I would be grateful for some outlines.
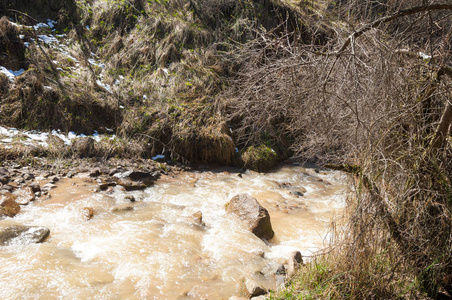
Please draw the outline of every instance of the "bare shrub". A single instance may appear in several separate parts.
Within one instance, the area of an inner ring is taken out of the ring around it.
[[[278,144],[286,142],[299,157],[305,160],[314,160],[351,173],[356,177],[356,201],[351,211],[350,222],[341,242],[332,253],[340,258],[332,263],[322,278],[315,279],[327,284],[323,296],[337,298],[391,298],[401,296],[414,297],[421,293],[435,298],[441,290],[451,292],[450,282],[452,237],[450,192],[452,175],[450,165],[451,144],[444,134],[449,128],[451,89],[449,73],[443,70],[450,68],[451,54],[444,45],[451,43],[449,34],[435,34],[435,39],[428,38],[432,32],[431,19],[443,30],[452,26],[446,12],[424,11],[402,16],[417,21],[411,26],[389,24],[380,28],[365,27],[358,36],[341,28],[325,47],[293,43],[287,37],[264,32],[229,56],[242,58],[242,65],[228,92],[222,96],[228,99],[223,108],[233,126],[239,145],[256,145],[264,142]],[[405,2],[387,1],[388,7],[408,7]],[[368,17],[378,24],[379,15],[371,13]],[[412,36],[428,37],[413,42]],[[401,284],[402,279],[410,284]]]

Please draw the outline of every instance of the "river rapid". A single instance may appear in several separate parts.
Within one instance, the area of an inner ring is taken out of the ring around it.
[[[49,227],[50,235],[43,244],[0,246],[0,299],[227,299],[233,295],[245,295],[244,280],[250,277],[269,289],[275,289],[274,273],[281,263],[286,263],[293,250],[299,250],[303,255],[308,256],[325,246],[331,237],[329,229],[333,220],[338,222],[346,205],[347,183],[345,176],[338,172],[328,171],[317,173],[314,169],[291,165],[286,165],[273,172],[262,174],[248,171],[239,175],[236,169],[186,172],[176,176],[163,176],[153,186],[141,191],[126,192],[118,186],[102,192],[96,191],[97,183],[86,175],[61,179],[50,192],[51,197],[39,199],[24,207],[16,217],[0,220],[0,227],[17,224]],[[247,193],[253,196],[269,211],[275,237],[267,242],[255,237],[237,216],[225,212],[224,205],[238,193]],[[94,216],[88,221],[85,207],[94,209]],[[197,212],[201,212],[204,225],[199,223]],[[136,200],[132,204],[130,195]]]

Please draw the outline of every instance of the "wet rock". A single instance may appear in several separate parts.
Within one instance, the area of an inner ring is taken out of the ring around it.
[[[8,185],[3,185],[2,188],[4,190],[10,192],[14,191],[16,188],[16,187],[6,184]]]
[[[263,258],[265,257],[265,252],[262,250],[256,250],[252,252],[253,255]]]
[[[90,137],[81,137],[83,138],[78,138],[73,140],[72,145],[73,150],[79,154],[79,156],[84,157],[89,157],[94,151],[94,146],[95,140]]]
[[[18,203],[15,200],[17,197],[9,192],[2,192],[0,195],[0,218],[3,216],[13,217],[20,212],[20,207]]]
[[[279,187],[282,188],[288,188],[292,186],[291,183],[287,182],[281,182],[280,184],[279,182]]]
[[[35,182],[35,183],[30,184],[29,187],[31,187],[32,191],[35,193],[40,192],[41,190],[40,186],[39,184]]]
[[[133,181],[129,179],[124,178],[120,178],[116,180],[116,183],[121,186],[127,191],[142,190],[146,188],[148,186],[141,181]]]
[[[126,204],[125,205],[121,205],[113,208],[112,211],[114,213],[119,213],[128,211],[132,211],[134,210],[133,206]]]
[[[270,239],[274,237],[274,232],[271,225],[270,216],[268,212],[265,208],[260,205],[256,199],[247,194],[240,194],[235,196],[227,203],[225,207],[227,212],[236,214],[237,216],[248,224],[251,231],[258,237],[262,239]]]
[[[129,172],[117,173],[114,175],[116,183],[124,187],[128,191],[145,189],[148,186],[152,185],[154,181],[155,181],[160,177],[160,173],[156,172],[150,173],[151,172],[131,171],[127,171]]]
[[[50,179],[49,183],[53,183],[52,184],[57,182],[61,179],[57,176],[54,176]]]
[[[8,175],[9,173],[8,169],[4,167],[0,167],[0,175]]]
[[[21,205],[28,205],[30,202],[35,200],[35,194],[30,186],[19,189],[14,193],[17,195],[16,202]]]
[[[102,173],[100,169],[101,168],[96,168],[90,172],[89,175],[91,177],[97,177],[101,175]]]
[[[40,243],[44,241],[48,236],[50,232],[49,228],[44,227],[30,226],[17,225],[13,225],[2,229],[0,229],[0,246],[17,245],[26,245],[34,243]]]
[[[128,200],[133,203],[134,202],[136,201],[135,197],[132,195],[126,195],[124,199]]]
[[[301,191],[295,190],[290,192],[292,193],[291,194],[296,196],[299,197],[303,197],[304,195]]]
[[[89,220],[94,216],[95,212],[93,208],[91,207],[84,207],[83,210],[83,214],[87,220]]]
[[[44,179],[45,178],[48,178],[56,174],[53,173],[55,172],[50,171],[43,174]]]
[[[112,176],[119,172],[119,169],[117,168],[112,168],[114,169],[110,169],[108,173],[111,177]]]
[[[275,273],[275,275],[285,275],[286,273],[286,272],[285,268],[283,264],[280,264],[277,269]]]
[[[23,179],[26,181],[28,181],[33,179],[36,177],[31,173],[26,173],[23,175]]]
[[[0,173],[0,184],[8,184],[10,180],[10,177],[6,175],[1,175]]]
[[[287,270],[287,276],[290,277],[291,277],[296,274],[296,273],[303,264],[303,261],[301,253],[298,251],[294,251],[289,259]]]
[[[24,177],[18,177],[14,182],[19,185],[20,185],[26,181],[22,178]]]
[[[205,224],[202,219],[202,212],[200,211],[195,212],[193,215],[192,215],[194,223],[199,226],[200,226],[204,227],[205,225]]]
[[[114,181],[110,180],[110,178],[108,178],[102,177],[104,178],[99,178],[96,180],[99,184],[99,188],[101,191],[105,191],[106,190],[110,187],[112,186],[116,186],[117,183]]]
[[[129,172],[118,173],[114,175],[115,178],[128,180],[135,182],[141,182],[147,186],[152,185],[154,181],[155,181],[160,177],[160,173],[158,172],[152,172],[132,171],[127,171]]]
[[[42,191],[48,191],[57,187],[57,186],[51,183],[48,183],[42,186]]]
[[[245,282],[246,289],[248,292],[250,296],[250,298],[258,296],[267,294],[267,290],[260,286],[259,286],[257,282],[251,279],[247,279]]]

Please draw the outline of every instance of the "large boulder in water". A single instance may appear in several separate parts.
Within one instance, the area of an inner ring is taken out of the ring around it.
[[[267,210],[259,204],[257,200],[251,196],[247,194],[238,194],[231,199],[225,206],[227,212],[236,214],[237,216],[248,224],[251,231],[258,237],[262,239],[269,239],[273,238],[274,232],[271,225],[270,216]]]
[[[26,245],[34,243],[40,243],[44,241],[48,236],[50,232],[49,228],[44,227],[32,226],[15,225],[0,229],[0,246],[17,245]]]

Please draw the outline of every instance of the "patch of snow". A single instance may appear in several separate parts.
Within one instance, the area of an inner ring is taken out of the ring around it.
[[[97,142],[99,142],[101,139],[101,135],[100,137],[99,133],[95,132],[92,136],[93,139]]]
[[[24,42],[25,47],[27,47],[28,48],[30,44],[29,42]]]
[[[147,100],[145,99],[147,99],[147,95],[143,95],[143,99]]]
[[[88,60],[90,64],[101,68],[105,68],[105,65],[103,63],[99,63],[94,60],[94,59],[91,58],[89,59]]]
[[[57,24],[57,22],[53,20],[47,19],[47,23],[48,27],[51,27],[49,28],[53,29],[55,24]]]
[[[163,155],[159,154],[161,155],[157,155],[151,158],[154,160],[161,159],[163,159],[165,158],[165,155]]]
[[[10,70],[2,66],[0,66],[0,73],[2,73],[6,75],[11,82],[13,82],[15,77],[23,74],[26,71],[23,69],[21,69],[17,71]]]
[[[96,83],[100,86],[102,87],[109,92],[112,93],[112,91],[110,85],[104,83],[100,80],[96,80]]]
[[[75,63],[79,63],[79,61],[68,53],[67,51],[62,51],[62,53],[66,55],[69,59],[73,60]]]
[[[431,56],[426,54],[422,52],[419,52],[419,56],[423,59],[431,59],[432,57]]]
[[[163,70],[168,76],[169,72],[167,68],[163,68]]]
[[[52,35],[38,35],[39,40],[43,41],[46,44],[58,43],[58,40]]]
[[[86,29],[89,30],[90,30],[90,28],[87,24],[86,26]]]
[[[49,134],[48,132],[30,131],[26,131],[22,132],[14,128],[6,128],[0,126],[0,134],[8,138],[1,139],[0,143],[7,144],[12,143],[14,137],[22,133],[27,139],[19,141],[19,142],[25,145],[35,145],[37,144],[45,147],[48,145],[47,142],[49,135],[53,135],[58,137],[62,139],[66,145],[72,145],[72,140],[78,138],[85,137],[88,135],[82,134],[78,135],[73,132],[69,132],[67,135],[62,133],[61,134],[61,130],[52,130]],[[102,136],[96,131],[91,137],[98,142],[102,139]],[[115,139],[117,136],[113,135],[108,138],[111,139]]]
[[[121,105],[119,107],[120,109],[124,109],[125,107]]]
[[[20,40],[21,39],[24,39],[25,36],[23,35],[19,35]]]
[[[36,30],[38,30],[42,28],[49,28],[50,26],[48,24],[44,23],[39,23],[35,25],[32,27]]]

